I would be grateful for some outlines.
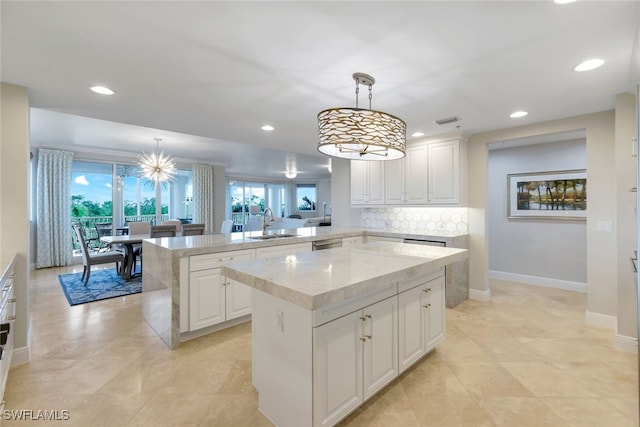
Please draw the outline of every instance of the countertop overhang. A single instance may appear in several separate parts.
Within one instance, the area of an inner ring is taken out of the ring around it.
[[[409,279],[434,272],[448,264],[465,259],[468,255],[466,249],[449,248],[386,242],[374,242],[364,244],[285,256],[279,256],[258,260],[233,263],[222,267],[221,273],[229,278],[293,303],[309,310],[314,310],[350,299],[386,287],[391,283]]]

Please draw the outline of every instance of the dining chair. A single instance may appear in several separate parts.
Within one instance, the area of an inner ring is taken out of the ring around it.
[[[221,233],[225,234],[230,233],[232,232],[233,226],[233,221],[229,219],[227,219],[222,222],[221,231]]]
[[[202,235],[204,234],[205,224],[183,224],[182,227],[182,236]]]
[[[176,237],[176,229],[174,225],[158,225],[156,226],[151,226],[150,236],[151,238],[170,237]]]
[[[142,221],[133,221],[128,223],[129,228],[128,233],[130,235],[150,235],[151,227],[151,223]],[[134,244],[133,247],[133,254],[134,258],[133,265],[133,271],[136,272],[137,259],[140,258],[141,269],[142,267],[142,244]]]
[[[140,235],[149,234],[151,230],[151,223],[149,222],[142,222],[136,221],[138,222],[130,222],[128,223],[129,229],[129,235]]]
[[[173,225],[176,229],[176,235],[180,234],[180,233],[182,229],[182,222],[179,220],[165,220],[167,221],[163,221],[161,225]]]
[[[124,265],[124,257],[122,253],[115,251],[111,251],[99,253],[93,253],[89,252],[82,228],[82,226],[78,224],[73,224],[72,226],[81,248],[83,259],[83,273],[80,279],[84,281],[84,285],[86,287],[91,273],[91,265],[105,264],[115,262],[116,266],[116,271],[120,274],[120,265]]]
[[[100,238],[104,236],[112,236],[112,223],[108,222],[109,223],[95,223],[94,225],[97,236],[98,242],[99,242],[96,248],[99,252],[103,252],[111,249],[111,245],[100,241]]]

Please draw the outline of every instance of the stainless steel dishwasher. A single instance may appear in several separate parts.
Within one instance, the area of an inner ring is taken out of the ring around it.
[[[403,243],[416,244],[433,246],[437,246],[444,247],[446,246],[445,242],[437,241],[426,240],[414,239],[409,239],[405,238]]]
[[[342,238],[335,238],[333,239],[328,239],[313,241],[312,244],[312,250],[314,251],[342,247]]]

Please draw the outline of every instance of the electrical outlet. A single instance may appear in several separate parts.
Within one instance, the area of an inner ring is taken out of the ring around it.
[[[276,310],[276,327],[279,331],[283,331],[283,313],[280,309]]]

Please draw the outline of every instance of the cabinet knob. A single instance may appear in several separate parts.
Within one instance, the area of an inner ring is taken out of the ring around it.
[[[431,305],[431,304],[427,304],[422,306],[425,308],[429,308]]]
[[[365,317],[369,319],[373,318],[372,317],[370,314],[366,314]]]
[[[366,340],[366,338],[364,337],[360,337],[360,340],[363,342],[367,341]]]
[[[14,297],[12,298],[11,298],[7,301],[10,303],[14,303],[16,302],[16,298]]]
[[[372,336],[370,335],[365,335],[366,338],[370,340],[371,340]]]
[[[360,317],[361,322],[362,321],[366,321],[366,318],[364,317]]]
[[[14,314],[13,316],[9,316],[8,319],[8,320],[12,321],[16,319],[16,317]]]

